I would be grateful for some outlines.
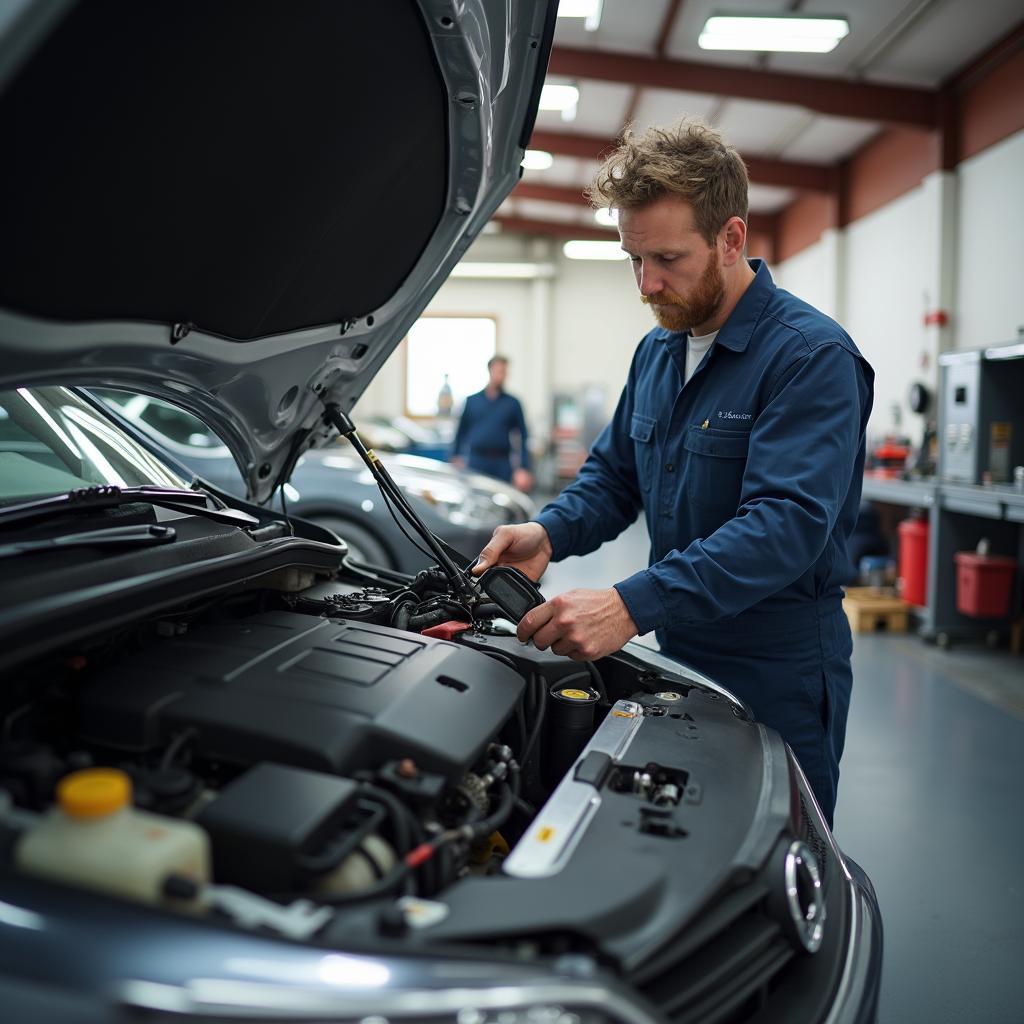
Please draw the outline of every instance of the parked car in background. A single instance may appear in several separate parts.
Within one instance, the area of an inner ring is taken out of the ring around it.
[[[380,450],[411,454],[446,462],[450,454],[456,426],[456,420],[439,420],[428,424],[405,416],[387,417],[379,415],[373,415],[359,420],[360,432],[370,446]]]
[[[432,561],[410,542],[386,508],[372,475],[344,440],[334,445],[304,453],[285,487],[286,511],[310,519],[343,537],[354,559],[413,574]],[[479,474],[465,472],[431,458],[391,453],[386,460],[387,468],[432,531],[469,558],[477,554],[498,525],[526,522],[535,512],[533,500],[507,483]],[[195,416],[167,402],[142,395],[106,389],[95,393],[143,430],[202,479],[230,494],[245,496],[245,485],[232,455],[220,439]],[[371,433],[366,439],[377,446]]]

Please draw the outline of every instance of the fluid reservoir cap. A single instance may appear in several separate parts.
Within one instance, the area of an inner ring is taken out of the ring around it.
[[[57,786],[58,804],[65,813],[76,818],[94,818],[110,815],[131,803],[132,790],[131,781],[127,774],[117,769],[107,768],[91,768],[74,772],[63,778]]]
[[[585,690],[573,688],[566,688],[555,691],[556,695],[569,700],[588,701],[592,699],[592,694]]]

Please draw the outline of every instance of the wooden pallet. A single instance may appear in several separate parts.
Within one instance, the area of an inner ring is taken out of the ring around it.
[[[888,632],[899,633],[907,633],[910,605],[898,597],[888,595],[874,588],[847,588],[843,606],[853,631],[860,633],[884,630]]]

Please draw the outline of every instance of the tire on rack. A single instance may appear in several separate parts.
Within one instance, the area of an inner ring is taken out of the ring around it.
[[[393,570],[398,568],[395,560],[383,543],[368,529],[345,519],[329,516],[312,515],[307,517],[316,524],[332,531],[345,541],[349,548],[349,557],[354,561]]]

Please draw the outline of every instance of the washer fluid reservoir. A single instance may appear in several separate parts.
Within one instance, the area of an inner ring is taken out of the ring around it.
[[[94,768],[74,772],[62,779],[57,788],[57,804],[19,840],[15,850],[15,864],[27,873],[102,891],[150,904],[163,903],[163,886],[169,875],[186,876],[201,886],[210,880],[209,840],[204,830],[194,823],[142,811],[133,807],[131,780],[122,770]]]

